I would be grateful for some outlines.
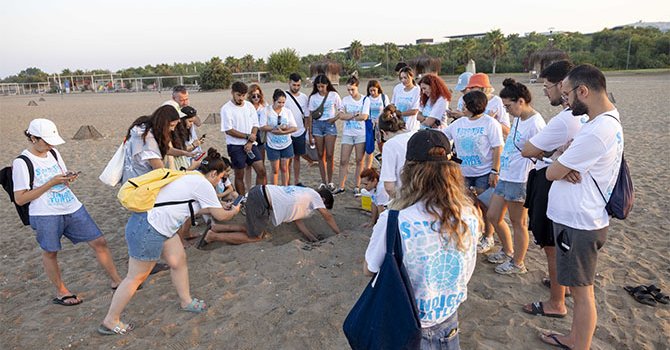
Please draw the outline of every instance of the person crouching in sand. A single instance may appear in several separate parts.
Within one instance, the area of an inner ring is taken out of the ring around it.
[[[332,193],[326,188],[321,188],[317,191],[307,187],[293,186],[256,185],[247,193],[246,205],[246,232],[222,232],[216,224],[212,226],[212,230],[207,231],[203,239],[204,243],[197,246],[200,248],[213,241],[219,241],[231,244],[239,244],[259,242],[267,232],[269,218],[275,227],[283,223],[294,222],[302,234],[310,241],[317,241],[318,237],[311,232],[302,220],[308,217],[316,210],[320,213],[328,225],[336,234],[340,233],[338,226],[329,210],[333,207],[334,199]],[[225,225],[228,231],[232,225]],[[240,231],[235,228],[231,231]]]

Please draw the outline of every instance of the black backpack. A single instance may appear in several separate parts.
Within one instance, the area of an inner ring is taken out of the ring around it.
[[[12,175],[12,166],[8,166],[0,170],[0,183],[5,191],[8,193],[10,200],[15,206],[18,214],[21,220],[24,225],[30,225],[29,216],[29,208],[30,202],[23,205],[16,204],[14,196],[14,187]],[[28,169],[29,176],[30,190],[33,190],[34,174],[34,166],[28,157],[24,155],[19,155],[16,159],[21,159],[25,162]],[[53,155],[57,162],[58,160],[58,156],[53,148],[49,152]]]

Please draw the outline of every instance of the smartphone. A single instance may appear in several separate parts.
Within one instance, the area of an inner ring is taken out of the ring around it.
[[[206,134],[203,134],[200,138],[200,140],[202,140],[206,138]]]
[[[235,200],[234,200],[232,204],[233,206],[237,206],[241,204],[240,203],[245,199],[245,196],[243,195],[238,196]]]
[[[203,153],[199,154],[195,159],[195,161],[198,161],[202,159],[206,154],[204,151]]]
[[[70,171],[68,171],[65,175],[69,177],[79,176],[77,175],[81,174],[81,171],[74,172]]]

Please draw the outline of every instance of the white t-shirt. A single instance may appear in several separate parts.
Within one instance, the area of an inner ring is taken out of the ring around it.
[[[485,175],[490,173],[493,163],[493,152],[492,148],[502,146],[503,144],[502,129],[499,122],[485,114],[475,120],[471,120],[467,117],[462,117],[457,119],[443,131],[449,139],[454,141],[456,151],[458,158],[462,160],[461,166],[461,170],[464,176],[469,177],[476,177]]]
[[[319,120],[322,121],[326,121],[331,119],[335,117],[337,113],[342,107],[342,100],[337,92],[330,91],[327,96],[326,101],[324,105],[324,112],[322,116]],[[318,93],[314,93],[316,94],[309,96],[308,113],[310,113],[318,108],[323,100],[323,96]]]
[[[286,96],[285,108],[290,109],[293,114],[298,130],[290,136],[297,137],[302,135],[305,131],[304,118],[309,116],[308,111],[308,96],[301,92],[300,91],[298,96],[292,95],[289,90],[285,91],[287,98]],[[300,108],[294,103],[293,97],[300,104]]]
[[[435,126],[435,123],[433,126],[434,129],[444,129],[447,125],[447,119],[446,112],[448,104],[448,101],[441,96],[435,101],[434,105],[431,103],[429,98],[426,103],[421,110],[423,117],[428,118],[433,118],[440,122],[440,126]],[[421,128],[429,128],[422,125]]]
[[[575,184],[562,180],[554,181],[549,192],[547,215],[552,221],[580,230],[597,230],[609,226],[609,217],[605,209],[606,202],[601,195],[594,182],[596,180],[606,199],[608,200],[616,182],[622,158],[624,146],[623,130],[619,121],[619,113],[617,109],[598,115],[592,120],[583,125],[568,148],[558,159],[561,164],[580,173],[581,181]],[[615,116],[616,120],[608,115]]]
[[[147,133],[146,138],[142,139],[142,135],[146,129],[142,126],[134,126],[130,133],[130,137],[126,142],[124,157],[124,166],[122,182],[124,182],[131,178],[139,176],[150,172],[153,168],[148,160],[155,159],[162,160],[161,153],[157,142],[151,130]]]
[[[551,119],[543,129],[528,141],[537,148],[546,152],[555,150],[560,147],[565,145],[573,139],[584,123],[588,120],[588,116],[574,116],[569,108],[566,108]],[[556,159],[560,155],[555,152],[551,158]],[[544,164],[538,170],[549,165],[544,162],[537,162]]]
[[[323,201],[319,194],[314,189],[298,186],[286,186],[266,185],[265,188],[269,195],[272,208],[272,221],[274,226],[278,226],[282,223],[292,222],[299,219],[310,217],[313,211],[321,208],[325,208]]]
[[[39,197],[31,201],[29,207],[29,216],[64,215],[74,213],[82,206],[70,188],[62,183],[52,187]],[[44,158],[39,157],[26,150],[21,153],[30,159],[34,169],[34,174],[33,189],[43,185],[56,175],[64,175],[67,171],[61,155],[58,151],[54,149],[58,157],[58,161],[52,156],[51,152],[47,152],[47,156]],[[15,159],[12,164],[12,178],[14,185],[13,191],[30,190],[30,179],[27,166],[24,160],[20,159]]]
[[[225,182],[223,181],[219,181],[216,188],[216,193],[219,194],[224,193],[228,187],[232,185],[232,183],[229,178],[226,178]]]
[[[536,113],[525,120],[522,120],[517,117],[509,133],[502,152],[500,162],[500,180],[518,183],[526,183],[529,171],[534,167],[531,159],[522,157],[521,150],[527,141],[539,132],[546,124],[540,113]]]
[[[214,187],[204,176],[195,174],[193,175],[186,175],[164,186],[157,195],[155,203],[169,202],[174,201],[195,200],[192,204],[195,214],[205,208],[222,208]],[[189,205],[185,203],[152,208],[147,214],[147,218],[152,227],[161,234],[169,238],[175,235],[178,229],[183,225],[186,220],[190,220],[190,214]]]
[[[457,111],[464,112],[466,108],[465,107],[465,103],[463,99],[463,96],[465,95],[461,95],[458,100],[457,103]]]
[[[414,133],[414,131],[410,131],[396,135],[385,143],[382,152],[382,164],[379,182],[395,182],[396,192],[400,191],[401,184],[400,175],[406,159],[407,145],[408,141]]]
[[[384,187],[384,183],[382,181],[378,181],[378,183],[377,187],[370,192],[372,201],[375,205],[380,206],[387,205],[390,200],[390,198]]]
[[[470,230],[463,236],[464,252],[458,250],[455,243],[447,232],[440,233],[432,229],[439,227],[439,223],[426,211],[423,203],[418,203],[399,211],[398,224],[402,243],[403,261],[413,288],[422,328],[426,328],[442,323],[456,311],[461,303],[467,299],[467,285],[473,273],[476,262],[476,244],[479,234],[478,220],[473,210],[464,210],[462,218]],[[380,270],[386,251],[386,236],[389,211],[381,212],[379,219],[375,225],[365,255],[369,270],[376,273]]]
[[[242,106],[235,105],[233,101],[230,101],[221,107],[221,131],[225,133],[227,131],[233,129],[245,134],[251,134],[253,127],[259,127],[258,114],[253,104],[247,101],[244,101]],[[245,145],[248,141],[244,138],[239,138],[231,136],[226,133],[225,138],[227,145]]]
[[[394,87],[391,103],[395,105],[400,112],[404,112],[410,110],[419,110],[420,106],[420,89],[418,86],[414,86],[410,91],[405,91],[403,84],[399,84]],[[406,129],[414,131],[419,130],[420,124],[416,118],[416,114],[409,116],[404,116],[403,118],[406,124]]]
[[[485,113],[490,116],[497,120],[503,125],[510,127],[510,119],[508,114],[505,108],[502,100],[499,96],[493,95],[493,97],[488,101]]]
[[[378,119],[386,105],[391,103],[388,97],[381,94],[375,98],[368,96],[364,97],[363,110],[362,114],[367,114],[372,122],[375,123],[379,120]]]
[[[270,126],[277,127],[279,124],[279,115],[281,116],[281,125],[285,125],[289,127],[296,127],[296,121],[290,109],[282,107],[278,116],[277,112],[270,106],[268,106],[260,112],[260,126]],[[291,138],[291,134],[285,134],[279,135],[275,134],[270,131],[265,132],[267,136],[266,140],[267,146],[275,150],[282,150],[290,146],[292,142]]]
[[[364,97],[360,96],[359,100],[355,100],[352,96],[348,95],[342,99],[342,104],[341,111],[350,114],[355,115],[357,112],[362,114]],[[362,136],[366,134],[365,127],[365,121],[358,121],[353,119],[344,121],[343,136]]]

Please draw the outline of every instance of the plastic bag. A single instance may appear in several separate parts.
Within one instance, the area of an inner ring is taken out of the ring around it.
[[[108,163],[103,171],[99,177],[100,181],[110,186],[115,186],[121,181],[123,173],[124,165],[125,147],[125,140],[119,147],[113,156]]]

